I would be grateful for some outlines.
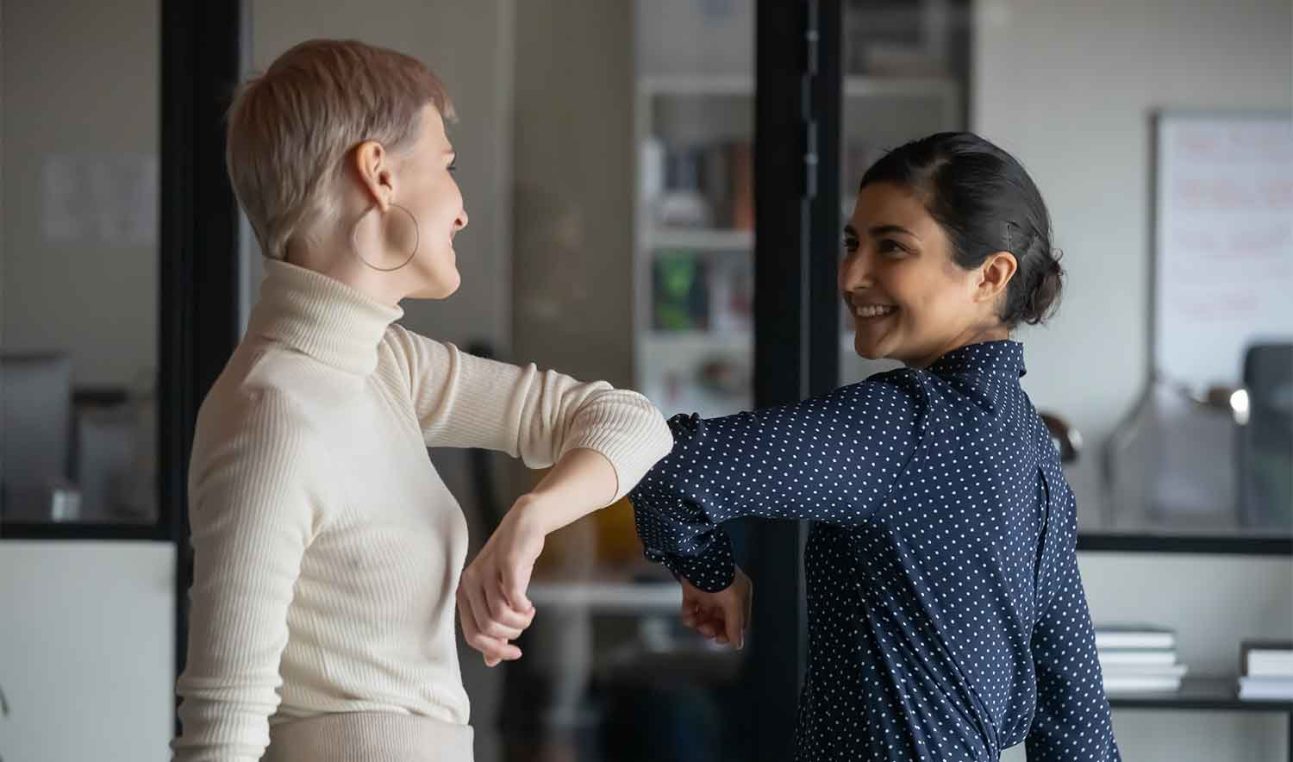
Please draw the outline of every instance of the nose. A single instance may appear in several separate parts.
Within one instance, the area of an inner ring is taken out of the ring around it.
[[[456,232],[468,226],[469,219],[468,215],[464,207],[455,220],[455,225],[454,229]]]
[[[838,281],[839,288],[842,293],[867,288],[873,285],[870,258],[864,249],[850,254],[841,260],[839,268]]]

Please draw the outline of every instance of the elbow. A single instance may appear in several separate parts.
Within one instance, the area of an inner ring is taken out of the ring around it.
[[[660,410],[645,396],[635,391],[627,390],[615,390],[610,393],[616,397],[623,409],[633,411],[630,418],[633,422],[628,428],[636,433],[636,438],[644,458],[649,458],[652,465],[670,454],[674,445],[673,433]]]
[[[651,453],[654,462],[658,462],[666,457],[672,452],[674,445],[674,439],[672,431],[659,410],[647,402],[650,407],[651,415],[650,435]]]

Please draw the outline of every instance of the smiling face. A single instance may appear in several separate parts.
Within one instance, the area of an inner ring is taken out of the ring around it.
[[[415,298],[445,298],[457,290],[462,280],[457,268],[453,240],[458,231],[466,227],[468,220],[461,193],[454,176],[456,153],[448,139],[443,119],[435,106],[428,104],[421,114],[421,133],[413,147],[399,162],[399,174],[395,201],[409,210],[418,222],[417,254],[409,266],[418,283],[408,293]],[[411,251],[415,243],[409,239],[403,251]],[[409,228],[407,218],[392,221]]]
[[[952,244],[942,228],[916,196],[903,186],[887,183],[875,183],[862,188],[845,233],[845,255],[839,267],[838,285],[854,322],[856,352],[867,359],[892,358],[914,367],[925,367],[952,349],[979,341],[1006,338],[1010,334],[996,314],[998,300],[1015,269],[1010,254],[989,257],[980,267],[968,270],[954,262]]]

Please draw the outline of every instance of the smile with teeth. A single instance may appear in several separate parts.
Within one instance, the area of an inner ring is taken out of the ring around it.
[[[871,318],[887,316],[895,312],[897,308],[891,305],[856,305],[854,308],[854,314],[860,318]]]

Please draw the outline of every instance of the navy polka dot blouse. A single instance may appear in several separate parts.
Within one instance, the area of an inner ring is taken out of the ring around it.
[[[806,555],[810,654],[796,734],[797,760],[997,760],[1002,750],[1025,741],[1030,762],[1119,760],[1076,557],[1075,503],[1047,431],[1018,380],[1025,372],[1021,344],[1002,340],[959,348],[924,370],[896,370],[797,404],[709,420],[677,415],[669,423],[676,445],[630,495],[646,554],[707,592],[727,588],[734,574],[730,542],[720,523],[743,516],[812,520]]]

